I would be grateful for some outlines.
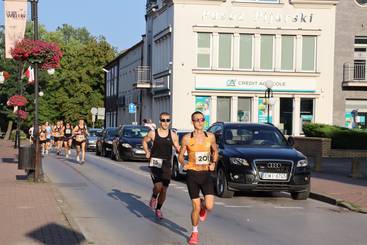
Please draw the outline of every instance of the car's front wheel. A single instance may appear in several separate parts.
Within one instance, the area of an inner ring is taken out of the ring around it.
[[[297,200],[305,200],[309,197],[310,193],[310,188],[308,188],[304,191],[300,192],[292,192],[290,193],[292,198],[292,199]]]
[[[216,188],[217,194],[219,197],[226,198],[232,198],[234,194],[234,191],[232,191],[228,190],[228,183],[226,178],[224,169],[221,166],[217,171],[216,184]]]

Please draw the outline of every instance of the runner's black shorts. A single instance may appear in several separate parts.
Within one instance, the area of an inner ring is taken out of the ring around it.
[[[170,183],[172,170],[171,167],[171,161],[169,160],[163,160],[162,167],[163,168],[151,167],[150,166],[151,176],[152,180],[154,184],[161,182],[164,185],[162,186],[168,187]]]
[[[63,137],[62,136],[60,137],[54,137],[54,141],[56,142],[61,141],[63,141]]]
[[[204,196],[209,195],[214,195],[214,189],[213,182],[211,177],[211,173],[208,171],[200,171],[188,170],[187,173],[186,180],[189,193],[191,199],[195,199],[199,198],[200,191],[202,192]]]

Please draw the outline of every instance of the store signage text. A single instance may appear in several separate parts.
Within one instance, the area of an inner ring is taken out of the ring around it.
[[[257,11],[251,14],[246,13],[242,12],[231,12],[227,13],[223,12],[208,11],[204,11],[202,17],[203,20],[220,21],[250,21],[270,24],[277,23],[312,23],[315,15],[312,13],[307,14],[302,12],[298,13],[292,14],[277,13],[269,11]]]
[[[273,81],[273,91],[286,92],[316,92],[316,80],[311,78],[282,77],[265,77],[261,78],[254,76],[249,76],[245,78],[238,77],[230,78],[227,76],[197,76],[195,79],[195,88],[199,90],[220,90],[243,91],[264,91],[266,88],[265,83],[269,80]]]

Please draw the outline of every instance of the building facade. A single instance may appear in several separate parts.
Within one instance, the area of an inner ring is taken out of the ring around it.
[[[367,54],[367,0],[339,0],[336,10],[335,53],[335,73],[334,96],[334,110],[333,123],[337,125],[351,128],[356,127],[366,128],[367,106],[367,70],[366,66]]]
[[[157,122],[159,113],[164,110],[172,113],[173,127],[185,129],[191,128],[190,116],[193,111],[200,110],[205,114],[207,126],[217,121],[248,122],[271,122],[287,134],[300,135],[303,122],[332,123],[334,72],[335,8],[337,1],[327,0],[192,0],[158,0],[147,2],[147,28],[144,58],[145,65],[150,67],[151,71],[150,91],[151,109],[146,112]],[[271,98],[265,98],[266,84],[273,84]]]
[[[106,119],[105,127],[114,127],[122,124],[141,123],[142,119],[142,104],[149,104],[147,103],[143,103],[143,95],[144,91],[140,89],[136,89],[134,85],[138,79],[139,74],[138,71],[142,70],[143,56],[144,42],[143,40],[124,51],[108,64],[105,67],[106,71],[106,88],[105,92],[106,100]],[[135,104],[136,113],[129,113],[129,104]]]

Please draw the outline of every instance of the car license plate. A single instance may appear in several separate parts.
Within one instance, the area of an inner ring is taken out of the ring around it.
[[[260,178],[266,180],[287,180],[287,173],[260,173]]]
[[[138,149],[134,151],[136,152],[134,153],[139,154],[145,154],[145,151],[140,149]]]

